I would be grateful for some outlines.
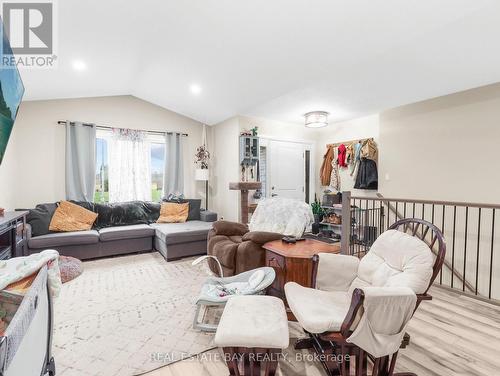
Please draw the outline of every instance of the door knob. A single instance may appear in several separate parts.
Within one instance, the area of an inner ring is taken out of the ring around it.
[[[279,195],[274,193],[270,196],[275,197]]]

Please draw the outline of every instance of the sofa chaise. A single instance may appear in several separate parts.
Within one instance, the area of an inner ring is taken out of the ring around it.
[[[184,257],[205,254],[207,250],[207,241],[208,233],[217,217],[215,213],[199,209],[199,205],[194,204],[187,222],[181,223],[155,223],[159,213],[160,203],[142,202],[136,202],[113,204],[76,203],[99,214],[96,222],[91,230],[85,231],[52,233],[48,231],[48,224],[58,204],[39,204],[28,216],[28,222],[26,230],[27,245],[25,249],[25,255],[39,252],[45,249],[56,249],[61,255],[72,256],[82,260],[102,257],[157,250],[169,261]],[[48,232],[44,234],[44,229],[40,230],[40,222],[44,222]]]

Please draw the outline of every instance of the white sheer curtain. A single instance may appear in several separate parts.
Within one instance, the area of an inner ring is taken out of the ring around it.
[[[120,202],[136,200],[150,201],[152,192],[151,189],[151,156],[150,145],[146,138],[146,133],[141,131],[126,129],[113,129],[108,143],[109,179],[109,202]]]

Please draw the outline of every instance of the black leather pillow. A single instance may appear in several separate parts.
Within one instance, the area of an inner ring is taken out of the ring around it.
[[[189,211],[187,221],[193,220],[200,220],[201,203],[201,199],[177,199],[167,200],[165,199],[162,201],[167,202],[184,203],[188,202],[189,204]]]
[[[49,228],[50,223],[53,215],[57,207],[57,203],[48,203],[46,204],[39,204],[33,209],[31,209],[27,215],[27,223],[31,225],[32,230],[32,236],[38,236],[45,235],[50,233]]]

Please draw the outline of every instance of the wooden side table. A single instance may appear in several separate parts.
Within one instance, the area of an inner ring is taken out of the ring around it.
[[[276,273],[276,278],[272,285],[268,288],[268,295],[276,296],[282,299],[288,308],[284,290],[284,285],[288,282],[295,282],[306,287],[312,287],[313,255],[320,253],[340,253],[340,243],[331,244],[312,239],[306,239],[293,244],[289,244],[279,240],[268,242],[263,247],[266,251],[265,260],[266,266],[273,267]],[[288,309],[289,318],[294,318],[289,314],[291,313]]]

